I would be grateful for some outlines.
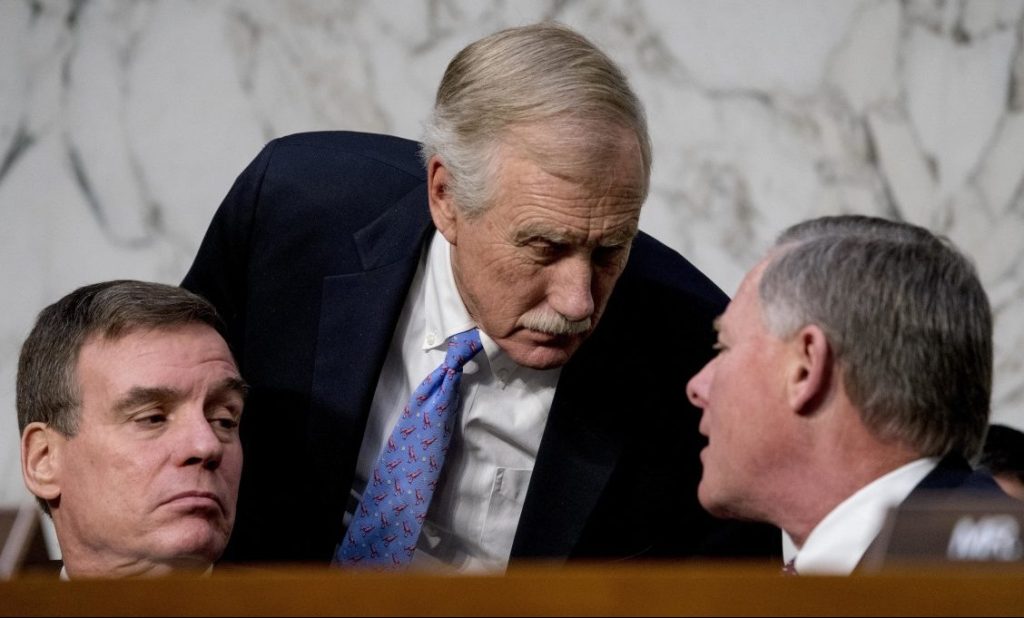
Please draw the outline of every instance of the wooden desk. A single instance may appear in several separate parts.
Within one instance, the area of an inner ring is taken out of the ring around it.
[[[0,615],[542,615],[1024,615],[1024,567],[970,570],[928,569],[846,577],[784,577],[773,567],[718,564],[676,564],[668,565],[550,567],[541,565],[515,569],[505,576],[448,576],[360,574],[313,568],[220,570],[210,577],[61,582],[33,575],[0,583]]]

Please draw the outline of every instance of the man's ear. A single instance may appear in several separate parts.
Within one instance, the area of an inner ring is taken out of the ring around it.
[[[31,493],[44,500],[51,501],[60,497],[60,462],[61,448],[68,439],[46,424],[39,422],[34,422],[27,425],[22,434],[21,447],[22,470],[24,482]]]
[[[434,154],[427,163],[427,179],[428,201],[432,219],[436,227],[451,245],[457,245],[457,221],[459,214],[453,199],[449,186],[451,178],[449,171],[443,162],[438,156]]]
[[[787,377],[787,396],[791,408],[801,414],[812,414],[828,396],[834,371],[832,352],[828,341],[822,329],[815,325],[806,325],[792,339],[790,348],[791,360]]]

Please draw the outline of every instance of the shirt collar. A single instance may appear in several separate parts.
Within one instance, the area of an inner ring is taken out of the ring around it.
[[[868,548],[880,531],[889,509],[900,504],[927,475],[938,465],[939,459],[932,457],[915,460],[882,476],[863,487],[838,505],[818,523],[808,536],[802,547],[798,548],[788,533],[782,531],[784,563],[796,558],[795,567],[797,572],[803,574],[849,574],[854,570]]]
[[[424,338],[421,349],[427,350],[443,346],[449,337],[477,326],[469,315],[458,291],[451,268],[450,245],[440,232],[435,232],[428,249],[424,290],[425,322]]]
[[[454,278],[451,262],[451,246],[440,232],[435,231],[427,251],[424,288],[425,326],[422,347],[424,351],[442,347],[451,336],[476,327],[463,302]],[[484,353],[495,376],[504,384],[512,378],[518,366],[487,334],[480,330],[480,337]]]

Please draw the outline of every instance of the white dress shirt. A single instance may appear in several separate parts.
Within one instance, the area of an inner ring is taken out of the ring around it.
[[[915,460],[882,476],[862,488],[835,507],[810,533],[802,547],[797,547],[789,534],[783,531],[783,560],[787,563],[795,557],[795,570],[800,574],[845,575],[852,573],[868,548],[881,530],[888,510],[903,502],[913,490],[939,463],[939,459],[934,457]]]
[[[465,365],[461,386],[460,411],[439,484],[431,502],[412,562],[413,568],[450,568],[467,571],[502,571],[506,567],[537,454],[560,373],[559,369],[540,371],[518,366],[481,330],[483,352]],[[448,337],[475,327],[461,299],[451,269],[450,244],[436,231],[416,272],[379,378],[360,451],[345,525],[351,519],[378,456],[415,387],[445,360]]]

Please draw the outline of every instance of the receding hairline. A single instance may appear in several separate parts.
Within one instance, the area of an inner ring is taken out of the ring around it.
[[[496,140],[517,124],[538,122],[566,127],[624,126],[632,131],[638,145],[644,198],[649,190],[652,150],[644,107],[620,67],[583,34],[555,21],[542,22],[504,29],[470,43],[452,58],[438,87],[433,113],[425,125],[421,157],[425,165],[437,154],[451,171],[453,193],[463,197],[463,209],[483,210],[492,198],[486,185],[487,170],[492,167]],[[590,151],[605,149],[607,129],[570,132],[577,162],[590,163],[582,156]]]
[[[643,207],[649,190],[649,183],[641,153],[640,138],[631,127],[616,123],[592,122],[595,131],[601,131],[604,136],[597,139],[587,138],[591,146],[586,146],[564,137],[573,135],[573,129],[555,121],[537,121],[509,126],[493,139],[490,172],[488,176],[492,201],[497,195],[498,184],[504,173],[506,164],[515,159],[526,161],[534,165],[544,173],[560,180],[605,191],[608,196],[624,200],[636,200],[638,207]],[[614,133],[626,139],[615,139]]]

